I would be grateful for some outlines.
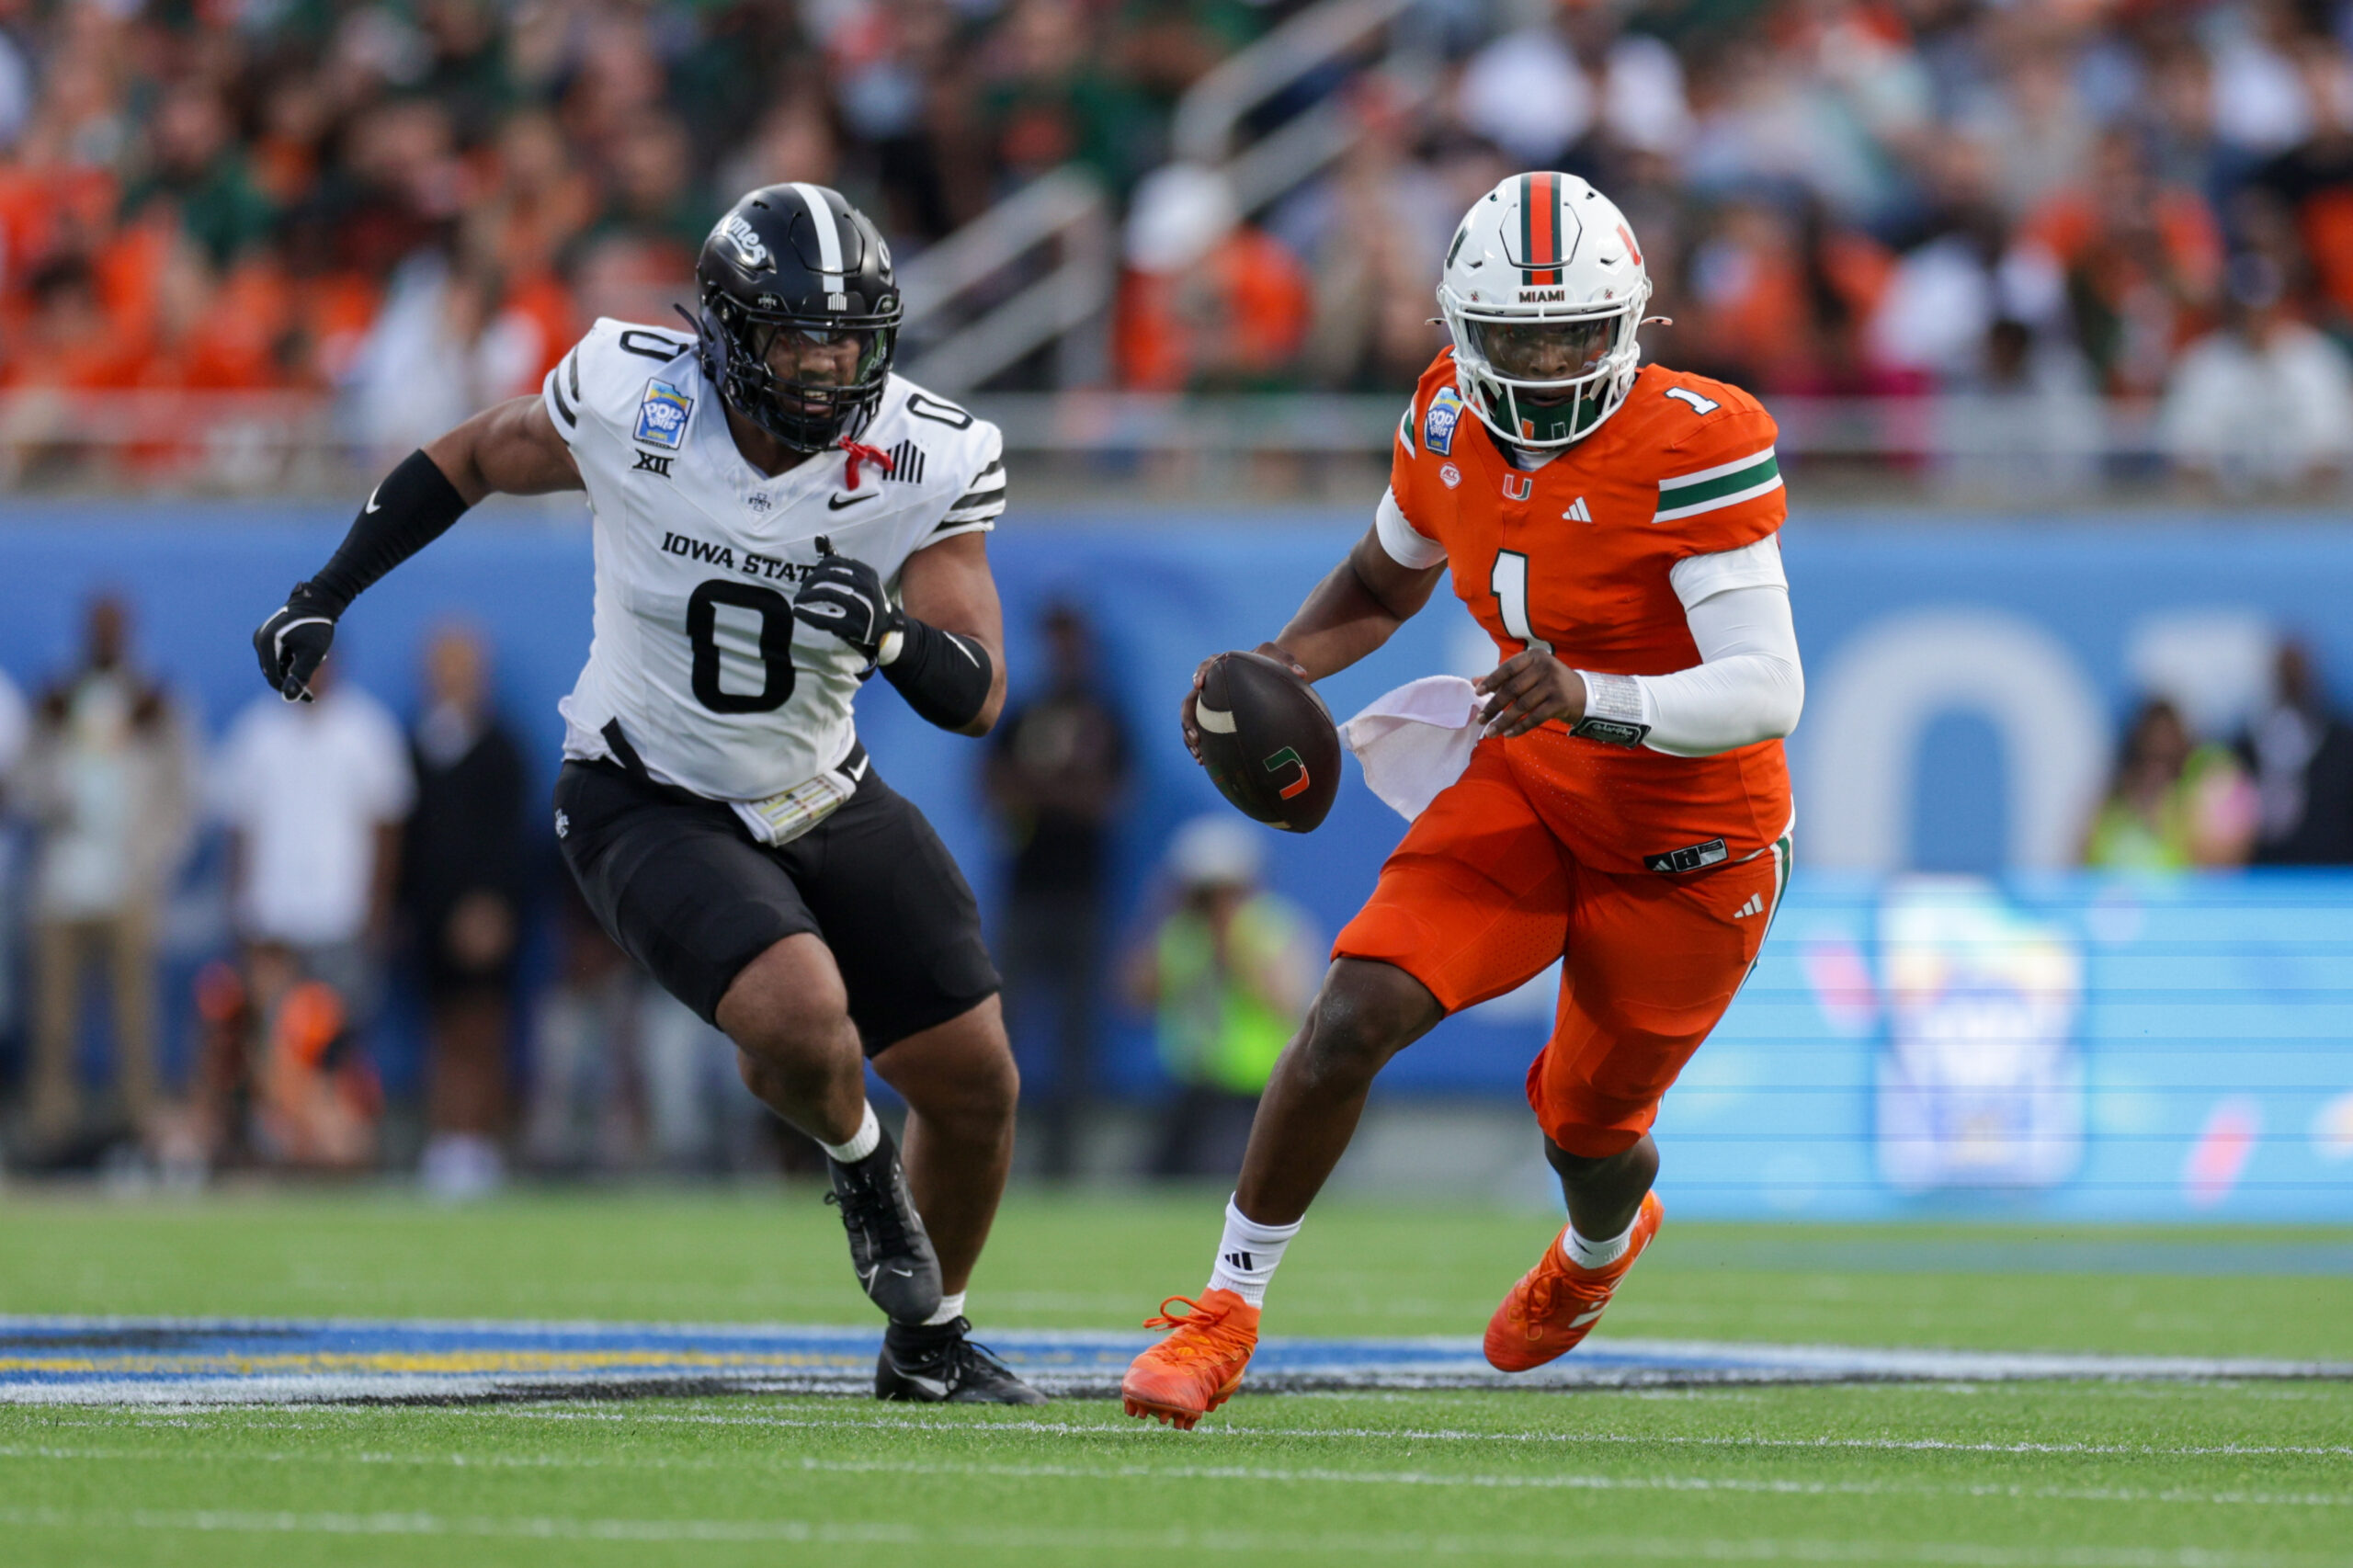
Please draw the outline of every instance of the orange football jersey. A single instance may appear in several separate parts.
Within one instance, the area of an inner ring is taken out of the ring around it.
[[[1404,517],[1418,534],[1444,548],[1455,592],[1507,658],[1540,639],[1570,667],[1622,675],[1667,675],[1701,662],[1669,574],[1683,558],[1735,550],[1774,534],[1786,516],[1772,418],[1748,392],[1709,378],[1644,365],[1622,406],[1599,429],[1531,473],[1515,469],[1458,393],[1450,348],[1426,370],[1394,441],[1392,489]],[[1643,871],[1647,859],[1688,849],[1687,869],[1768,849],[1790,823],[1790,783],[1781,743],[1774,740],[1694,759],[1574,737],[1557,722],[1502,744],[1545,821],[1584,864],[1609,872]]]

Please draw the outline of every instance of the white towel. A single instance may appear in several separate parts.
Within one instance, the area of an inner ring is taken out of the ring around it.
[[[1452,675],[1426,676],[1384,694],[1339,727],[1340,739],[1363,767],[1367,783],[1378,798],[1412,822],[1466,769],[1480,735],[1482,700],[1471,681]]]

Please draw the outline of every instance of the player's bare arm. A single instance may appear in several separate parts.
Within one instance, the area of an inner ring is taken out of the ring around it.
[[[331,647],[335,623],[358,594],[447,530],[458,517],[490,494],[537,494],[584,487],[578,468],[539,397],[506,400],[472,417],[404,460],[371,493],[340,548],[314,577],[297,584],[288,599],[255,633],[254,644],[266,680],[288,700],[311,700],[310,681]]]
[[[582,489],[585,485],[570,449],[555,427],[542,398],[534,394],[510,399],[477,414],[422,449],[470,507],[492,494],[531,495]]]
[[[1256,652],[1285,662],[1309,680],[1317,680],[1351,665],[1381,648],[1399,628],[1425,607],[1444,572],[1443,563],[1422,570],[1399,563],[1381,544],[1376,528],[1369,528],[1347,557],[1318,583],[1275,640],[1260,644]],[[1181,724],[1187,745],[1199,761],[1199,734],[1195,715],[1198,695],[1211,662],[1206,659],[1197,669],[1181,708]]]

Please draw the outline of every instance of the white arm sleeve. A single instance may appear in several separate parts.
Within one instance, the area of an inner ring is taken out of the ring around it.
[[[1446,548],[1418,532],[1405,517],[1392,489],[1385,491],[1376,513],[1376,533],[1386,552],[1400,564],[1415,570],[1427,570],[1446,561]]]
[[[1631,677],[1583,675],[1590,689],[1599,683],[1632,687],[1641,702],[1641,722],[1650,726],[1644,745],[1673,756],[1706,756],[1786,735],[1795,728],[1803,704],[1803,676],[1778,551],[1769,539],[1738,551],[1687,559],[1674,569],[1673,579],[1702,662],[1693,668],[1663,676]]]

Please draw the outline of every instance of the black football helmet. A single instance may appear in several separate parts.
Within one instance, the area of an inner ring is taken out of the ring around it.
[[[710,233],[697,261],[700,310],[699,351],[705,375],[733,408],[794,450],[817,452],[861,433],[875,414],[893,359],[903,306],[888,248],[873,223],[832,188],[797,182],[768,186],[744,196]],[[780,374],[771,358],[781,335],[794,332],[825,343],[849,336],[858,347],[855,373],[839,384],[807,381]]]

